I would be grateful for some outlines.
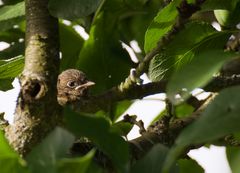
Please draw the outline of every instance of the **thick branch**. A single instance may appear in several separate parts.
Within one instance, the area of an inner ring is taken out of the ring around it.
[[[26,31],[25,65],[23,72],[20,77],[21,89],[15,114],[14,124],[10,126],[6,129],[6,135],[10,143],[21,155],[25,156],[31,149],[35,145],[41,141],[45,136],[49,132],[61,121],[59,117],[61,109],[57,103],[56,90],[57,77],[59,65],[59,55],[58,24],[58,20],[50,15],[47,8],[48,0],[26,0],[25,4],[26,10],[26,22],[27,26]]]

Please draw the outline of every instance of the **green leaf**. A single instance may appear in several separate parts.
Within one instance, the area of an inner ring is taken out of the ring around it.
[[[175,61],[175,59],[169,56],[164,52],[161,52],[161,53],[157,55],[152,59],[150,63],[148,72],[149,78],[153,81],[161,81],[163,79],[169,78],[169,76],[172,72],[174,67]]]
[[[240,111],[240,107],[238,106],[240,102],[239,100],[239,96],[238,92],[240,91],[240,87],[233,87],[222,90],[219,94],[207,108],[199,119],[185,129],[184,129],[177,140],[177,144],[181,145],[190,144],[195,144],[212,140],[234,132],[239,132],[240,128],[238,122],[240,119],[239,113]]]
[[[87,173],[105,173],[103,169],[96,164],[92,162],[90,166],[88,168],[86,172]]]
[[[14,5],[4,6],[1,8],[0,9],[0,22],[2,21],[9,20],[15,18],[20,17],[25,15],[25,5],[24,1],[21,2]]]
[[[184,103],[179,105],[175,108],[176,115],[178,118],[182,118],[188,116],[194,111],[194,107],[188,104]]]
[[[229,1],[223,0],[212,0],[204,2],[202,6],[201,5],[201,9],[205,11],[206,10],[224,9],[226,9],[230,10],[234,9],[236,5],[239,1],[240,0],[227,0]]]
[[[56,17],[60,18],[69,19],[76,19],[87,16],[96,11],[101,2],[101,0],[68,0],[66,4],[66,1],[64,0],[50,0],[48,6],[51,14]]]
[[[23,0],[3,0],[1,1],[5,4],[3,5],[12,5],[22,1]]]
[[[131,130],[133,128],[133,124],[132,124],[128,122],[120,121],[118,122],[113,124],[111,128],[111,132],[112,131],[119,134],[121,136],[127,136],[127,135]]]
[[[126,4],[133,8],[138,8],[142,6],[148,2],[150,0],[129,0],[124,2],[126,3]]]
[[[236,26],[240,21],[240,16],[238,14],[240,10],[240,0],[236,5],[234,9],[230,10],[214,10],[214,14],[217,20],[221,26],[228,28],[235,28]]]
[[[67,154],[75,139],[75,138],[72,134],[65,130],[61,128],[57,127],[54,131],[49,134],[43,141],[42,143],[35,147],[32,151],[27,157],[26,160],[27,158],[28,165],[31,171],[35,173],[44,173],[42,172],[49,173],[57,173],[57,160],[63,158]]]
[[[93,142],[112,159],[112,160],[114,164],[121,172],[125,172],[127,169],[129,155],[128,150],[128,146],[126,142],[124,141],[122,137],[111,131],[109,122],[105,119],[102,117],[98,117],[91,115],[82,113],[80,114],[74,112],[69,109],[65,109],[65,116],[68,127],[72,132],[79,137],[84,136],[88,138]]]
[[[79,158],[63,159],[58,162],[58,171],[61,173],[83,173],[87,172],[87,171],[92,160],[94,156],[95,152],[96,151],[92,150],[89,152],[84,156]]]
[[[209,51],[203,52],[195,56],[193,60],[188,64],[179,69],[178,71],[174,73],[169,82],[167,86],[167,94],[171,101],[175,103],[179,103],[182,98],[185,99],[190,95],[189,93],[194,89],[198,87],[203,87],[212,77],[221,68],[225,61],[237,55],[234,54],[225,52],[221,50],[213,50]],[[176,94],[179,94],[183,97],[180,99],[176,99]]]
[[[240,160],[240,151],[239,147],[228,147],[227,146],[226,151],[228,162],[232,171],[232,173],[238,173],[240,169],[240,164],[239,166]]]
[[[0,21],[0,27],[1,25],[0,30],[1,31],[5,31],[9,29],[11,29],[15,26],[13,25],[17,25],[21,22],[25,20],[25,16],[19,16],[21,17],[17,17],[6,20]]]
[[[160,54],[153,59],[151,63],[149,68],[149,72],[150,78],[154,81],[161,81],[164,77],[168,79],[171,74],[176,71],[184,65],[190,62],[196,55],[209,50],[216,49],[221,49],[225,46],[226,42],[231,34],[231,32],[217,32],[210,24],[204,23],[193,22],[186,25],[184,29],[179,32],[174,38],[171,43],[166,46],[165,50],[160,53]]]
[[[1,91],[5,91],[9,90],[13,88],[12,84],[13,80],[12,78],[9,78],[5,79],[0,79],[0,89]]]
[[[11,28],[15,25],[24,20],[25,18],[25,12],[24,1],[18,3],[16,3],[18,4],[2,6],[0,9],[0,31],[4,31]]]
[[[15,57],[9,60],[0,60],[0,79],[13,78],[19,75],[22,71],[24,64],[24,57],[22,56],[18,56],[16,57]]]
[[[165,107],[158,115],[154,117],[155,118],[151,121],[150,125],[154,124],[155,122],[160,121],[158,120],[162,118],[162,117],[167,115],[168,113]]]
[[[132,173],[161,173],[162,168],[163,164],[168,152],[168,148],[164,146],[161,144],[156,144],[158,145],[154,145],[153,147],[141,160],[137,161],[135,165],[133,165],[131,172]],[[170,173],[177,172],[175,167],[174,166]]]
[[[25,33],[23,32],[18,28],[14,28],[10,29],[6,31],[0,32],[0,40],[4,42],[6,42],[10,44],[13,44],[12,42],[14,42],[16,45],[16,42],[18,42],[20,38],[24,38],[25,37]],[[11,46],[13,45],[9,45]],[[1,50],[0,52],[2,52]]]
[[[60,50],[62,54],[61,63],[61,69],[66,69],[74,67],[78,59],[78,56],[84,42],[83,38],[71,27],[73,26],[67,26],[61,23],[60,23],[59,27],[60,37]]]
[[[175,147],[171,149],[165,163],[165,171],[169,169],[169,167],[173,164],[175,160],[181,153],[186,147],[192,144],[198,144],[212,141],[212,140],[220,138],[226,135],[231,134],[236,132],[240,132],[240,128],[239,124],[240,118],[239,114],[240,110],[239,104],[240,104],[239,96],[240,90],[240,86],[228,88],[220,92],[219,94],[206,109],[202,114],[196,121],[185,128],[181,133],[177,139],[175,143]]]
[[[7,141],[3,133],[2,132],[1,130],[0,133],[0,158],[9,157],[16,157],[17,155],[14,151],[10,146]]]
[[[204,173],[204,169],[194,160],[190,159],[181,159],[176,163],[178,163],[180,172],[178,173]]]
[[[85,42],[80,52],[79,59],[77,64],[77,68],[80,69],[86,73],[90,79],[96,83],[93,89],[94,92],[101,92],[112,87],[118,85],[122,81],[128,76],[132,63],[130,59],[129,55],[122,47],[120,41],[120,34],[117,29],[118,16],[116,14],[105,11],[100,13],[95,20],[94,24],[91,27],[89,39]]]
[[[25,163],[20,157],[10,146],[4,136],[1,130],[0,133],[0,161],[1,173],[18,173],[20,172],[25,173],[27,172],[24,166],[25,166]]]
[[[125,100],[124,101],[118,102],[113,104],[111,109],[113,110],[111,112],[112,116],[110,115],[112,120],[115,121],[131,106],[132,102],[133,101]]]
[[[9,59],[10,60],[0,60],[0,90],[6,91],[12,88],[12,84],[11,84],[14,78],[18,76],[21,72],[23,68],[24,64],[24,57],[22,56],[17,56],[17,57]]]
[[[178,0],[174,0],[176,1],[173,1],[164,8],[160,10],[160,11],[157,15],[153,20],[147,30],[145,36],[145,40],[144,49],[146,53],[150,51],[157,46],[158,41],[168,32],[171,30],[178,14],[177,7],[180,3],[182,1]]]
[[[15,42],[14,44],[10,45],[11,46],[7,48],[2,51],[0,51],[0,62],[1,60],[1,59],[8,60],[6,59],[11,59],[13,57],[20,56],[18,55],[23,55],[24,53],[25,43],[23,42]]]
[[[129,9],[126,13],[129,14],[133,14],[129,16],[120,20],[119,25],[120,32],[122,36],[121,39],[124,43],[128,43],[132,41],[132,40],[136,40],[141,50],[140,57],[138,53],[139,58],[143,58],[144,54],[143,49],[144,51],[144,41],[145,33],[149,25],[159,10],[163,8],[163,2],[158,0],[148,0],[148,2],[143,5],[141,4],[146,0],[132,0],[134,1],[130,2],[131,4],[136,2],[141,1],[137,7],[135,5],[134,7]],[[130,1],[124,1],[127,3]],[[142,8],[137,8],[140,6]],[[134,11],[132,10],[135,9]]]

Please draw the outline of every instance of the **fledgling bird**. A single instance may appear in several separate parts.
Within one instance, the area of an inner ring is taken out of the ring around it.
[[[95,83],[87,79],[86,75],[81,71],[74,69],[70,69],[63,71],[58,77],[57,87],[58,93],[57,98],[60,105],[65,105],[65,104],[79,100],[82,98],[87,98],[88,96],[88,91],[91,86],[95,85]]]

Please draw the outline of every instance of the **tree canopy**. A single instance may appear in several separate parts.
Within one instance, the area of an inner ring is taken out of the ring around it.
[[[14,78],[19,78],[21,89],[18,97],[14,120],[13,124],[8,124],[3,118],[3,112],[0,122],[0,161],[1,173],[17,172],[26,173],[66,173],[70,172],[87,173],[109,172],[132,173],[181,173],[204,172],[197,162],[186,155],[192,149],[212,144],[226,146],[228,160],[233,173],[239,172],[240,120],[240,86],[240,54],[240,0],[94,0],[2,0],[3,4],[0,7],[0,41],[8,43],[9,47],[0,51],[0,90],[6,91],[12,88],[11,84]],[[91,90],[89,97],[76,100],[65,105],[59,105],[57,101],[57,79],[59,73],[67,69],[80,69],[96,84]],[[135,100],[157,93],[166,93],[166,108],[155,119],[149,127],[145,129],[142,121],[138,119],[136,115],[125,115],[122,121],[116,121]],[[134,125],[139,127],[141,136],[130,141],[125,138]],[[209,96],[201,101],[192,91],[198,87],[205,92],[209,92]],[[77,32],[76,27],[80,27],[85,30],[89,37],[85,38]],[[140,76],[145,73],[152,82],[144,84]],[[134,62],[123,44],[130,48],[137,59]],[[132,46],[132,42],[138,43],[139,51]]]

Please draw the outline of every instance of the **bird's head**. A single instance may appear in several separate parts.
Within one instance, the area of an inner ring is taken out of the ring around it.
[[[91,86],[95,85],[95,83],[87,79],[86,75],[82,72],[78,70],[74,69],[70,69],[63,71],[58,77],[57,87],[58,93],[58,102],[62,105],[63,105],[69,102],[75,101],[88,96],[88,91]]]

